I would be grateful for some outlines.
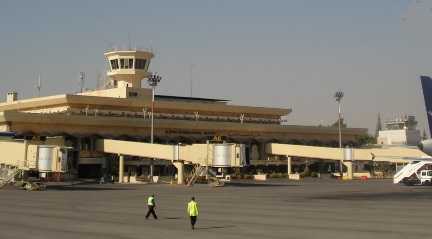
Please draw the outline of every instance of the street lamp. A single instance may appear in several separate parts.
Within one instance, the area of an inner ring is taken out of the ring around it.
[[[148,83],[152,89],[152,93],[151,114],[151,144],[155,143],[154,142],[154,110],[155,92],[155,88],[161,80],[163,78],[156,73],[152,73],[148,78]],[[154,171],[154,167],[153,163],[154,159],[151,159],[150,164],[150,175],[151,181],[153,181]]]
[[[80,92],[83,93],[84,84],[85,78],[85,74],[84,72],[80,72],[79,74],[80,82]]]
[[[341,123],[341,101],[344,96],[344,93],[341,91],[337,91],[334,96],[336,100],[338,103],[338,123],[339,141],[339,147],[342,151],[342,140]],[[343,167],[342,158],[339,165],[341,177],[343,176]]]

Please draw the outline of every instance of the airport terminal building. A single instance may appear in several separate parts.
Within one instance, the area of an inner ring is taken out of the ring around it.
[[[16,138],[44,142],[54,142],[68,147],[73,150],[74,173],[78,176],[97,176],[91,172],[110,164],[105,154],[95,150],[95,140],[100,139],[118,139],[137,142],[151,142],[152,115],[154,119],[153,135],[155,143],[168,144],[181,144],[203,143],[216,138],[223,141],[244,144],[246,148],[246,156],[248,164],[269,159],[264,149],[267,143],[296,143],[318,142],[329,145],[337,145],[338,135],[337,127],[302,126],[285,124],[282,119],[291,113],[292,109],[233,105],[228,100],[162,95],[155,95],[151,87],[147,88],[142,87],[142,81],[152,77],[148,70],[153,54],[147,51],[133,50],[115,50],[105,53],[108,65],[107,75],[110,81],[101,89],[73,94],[66,94],[26,99],[19,99],[17,91],[8,93],[6,102],[0,103],[0,132],[12,132]],[[359,136],[367,135],[367,129],[355,128],[343,128],[343,142],[354,144]],[[146,160],[130,160],[125,163],[138,168],[140,163],[146,165]]]

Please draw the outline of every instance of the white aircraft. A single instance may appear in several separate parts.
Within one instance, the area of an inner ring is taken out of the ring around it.
[[[430,156],[430,158],[414,158],[406,159],[411,162],[408,164],[394,175],[393,181],[395,184],[402,183],[408,185],[432,185],[432,139],[428,139],[421,142],[418,146],[424,153]],[[431,136],[432,134],[432,78],[425,76],[420,76],[423,92],[427,114],[430,131]]]

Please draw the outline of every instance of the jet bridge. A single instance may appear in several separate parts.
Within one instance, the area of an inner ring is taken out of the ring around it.
[[[0,140],[0,150],[2,154],[0,158],[0,168],[4,168],[17,169],[25,171],[54,172],[65,172],[68,170],[67,165],[69,156],[68,151],[71,148],[66,146],[53,144],[49,145],[46,145],[39,141],[21,140]]]
[[[319,159],[328,160],[342,161],[344,165],[348,168],[348,174],[347,179],[352,179],[352,161],[366,161],[385,162],[406,164],[416,158],[429,158],[429,156],[416,148],[399,147],[377,148],[367,148],[363,149],[345,148],[341,149],[337,148],[309,146],[282,144],[271,143],[267,145],[266,150],[267,154],[276,155],[283,155],[288,157],[288,169],[291,173],[290,167],[291,157],[298,157]]]
[[[96,150],[101,152],[119,155],[119,182],[123,181],[124,156],[136,156],[146,158],[152,158],[171,161],[178,170],[178,183],[183,185],[184,181],[183,176],[184,166],[184,162],[207,167],[242,167],[245,163],[245,149],[244,145],[227,143],[221,144],[202,144],[184,145],[180,144],[174,145],[155,144],[129,141],[105,139],[101,139],[96,142]]]

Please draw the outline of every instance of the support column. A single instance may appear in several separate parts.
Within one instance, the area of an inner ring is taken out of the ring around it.
[[[259,148],[258,147],[259,153],[259,160],[267,160],[266,145],[266,143],[264,142],[260,142],[258,146]]]
[[[119,155],[119,181],[117,182],[122,183],[123,183],[124,173],[124,157],[123,155]]]
[[[345,161],[343,162],[344,164],[347,168],[347,175],[345,179],[350,180],[354,179],[353,178],[353,162],[351,161]]]
[[[177,184],[182,185],[180,184],[184,184],[184,162],[182,161],[174,161],[173,164],[177,169],[177,178],[178,180]]]
[[[288,179],[289,179],[292,172],[292,158],[289,156],[287,156],[287,175]]]

